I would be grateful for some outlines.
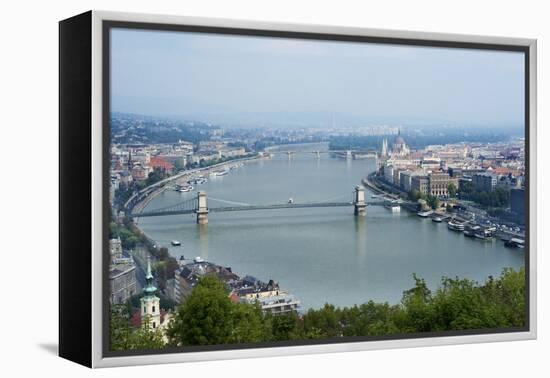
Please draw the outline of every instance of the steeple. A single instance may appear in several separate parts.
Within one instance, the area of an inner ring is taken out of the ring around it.
[[[160,299],[155,295],[157,288],[153,284],[154,278],[152,274],[151,267],[150,258],[147,259],[146,284],[143,290],[143,294],[144,294],[140,300],[141,304],[141,323],[143,327],[149,327],[149,329],[155,329],[161,325],[160,306]]]
[[[151,297],[155,296],[157,289],[153,284],[153,280],[154,278],[152,274],[150,260],[148,257],[147,262],[146,283],[145,288],[144,286],[143,292],[145,297]]]
[[[129,151],[128,164],[128,170],[131,171],[133,167],[132,157],[131,150]]]

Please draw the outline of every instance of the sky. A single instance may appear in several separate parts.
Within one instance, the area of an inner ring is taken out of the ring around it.
[[[429,122],[523,128],[524,118],[524,58],[523,53],[452,48],[406,46],[264,37],[236,36],[196,33],[113,29],[111,37],[111,111],[195,119],[238,122],[245,119],[255,122],[269,122],[270,117],[281,120],[292,116],[332,127],[335,116],[343,122],[349,121],[386,123]]]

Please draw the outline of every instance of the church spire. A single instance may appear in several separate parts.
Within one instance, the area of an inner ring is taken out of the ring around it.
[[[144,296],[149,297],[150,297],[154,296],[157,290],[157,289],[153,284],[154,277],[153,277],[151,268],[150,259],[148,256],[147,262],[146,283],[146,284],[143,290]]]

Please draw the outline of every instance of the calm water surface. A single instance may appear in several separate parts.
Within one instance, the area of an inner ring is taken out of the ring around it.
[[[372,300],[398,303],[404,290],[413,286],[413,272],[426,279],[431,288],[436,288],[442,276],[459,276],[482,281],[489,275],[498,275],[504,267],[518,268],[523,265],[524,255],[521,251],[505,248],[501,241],[483,242],[448,230],[445,223],[438,224],[405,211],[393,213],[383,207],[368,207],[366,218],[354,218],[352,207],[334,208],[292,209],[221,213],[209,214],[209,225],[200,226],[195,223],[195,217],[190,215],[144,218],[139,220],[139,226],[161,245],[168,247],[172,255],[179,257],[182,253],[188,258],[200,256],[209,261],[232,268],[235,273],[242,275],[249,274],[266,281],[272,278],[300,299],[304,309],[320,307],[327,302],[340,306],[347,306]],[[198,188],[207,192],[208,198],[222,199],[227,202],[211,201],[209,207],[240,204],[270,204],[287,202],[290,197],[296,202],[323,201],[350,201],[354,187],[370,172],[376,169],[375,159],[349,161],[332,158],[323,153],[319,159],[314,154],[296,154],[289,160],[286,156],[276,155],[273,159],[254,162],[220,177],[214,177]],[[196,196],[196,191],[189,193],[166,191],[148,204],[147,210],[168,206]],[[182,241],[182,247],[172,247],[169,242],[174,239]],[[373,194],[367,191],[367,200]]]

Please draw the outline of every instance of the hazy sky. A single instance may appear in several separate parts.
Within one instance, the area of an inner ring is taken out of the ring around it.
[[[340,42],[335,42],[174,32],[147,31],[113,29],[111,50],[112,110],[160,116],[196,116],[212,114],[259,113],[337,113],[367,120],[385,120],[389,123],[399,120],[438,120],[467,124],[510,125],[522,127],[524,114],[524,60],[522,53]]]

